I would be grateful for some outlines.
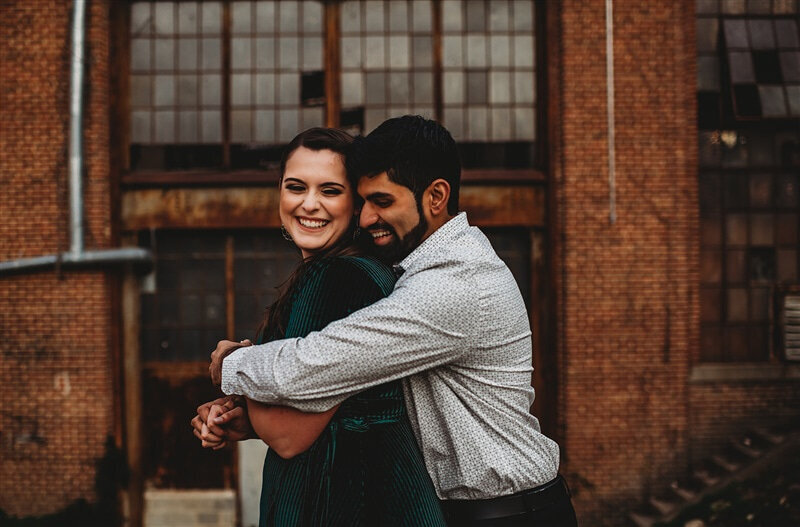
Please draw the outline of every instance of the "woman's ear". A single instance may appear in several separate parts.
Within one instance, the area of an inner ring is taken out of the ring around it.
[[[427,193],[428,197],[428,204],[431,215],[435,217],[447,212],[447,205],[450,195],[450,185],[445,179],[436,179],[429,185]]]

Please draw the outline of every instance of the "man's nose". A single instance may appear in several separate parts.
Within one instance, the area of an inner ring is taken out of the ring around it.
[[[369,202],[365,202],[361,210],[359,218],[359,224],[361,228],[366,228],[374,224],[378,221],[378,216],[376,211],[373,205],[372,206]]]

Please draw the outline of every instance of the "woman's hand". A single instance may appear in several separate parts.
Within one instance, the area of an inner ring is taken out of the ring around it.
[[[255,437],[253,430],[248,419],[247,412],[240,396],[228,396],[200,405],[197,409],[198,414],[191,421],[194,435],[200,439],[203,447],[217,450],[226,447],[230,442],[239,441]]]
[[[242,347],[253,346],[252,342],[248,339],[244,339],[243,341],[237,342],[226,340],[219,341],[215,349],[211,355],[211,362],[209,368],[210,376],[213,384],[218,386],[221,385],[222,365],[224,358],[234,351]]]

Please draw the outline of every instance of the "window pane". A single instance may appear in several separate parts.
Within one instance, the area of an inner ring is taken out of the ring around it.
[[[156,107],[175,106],[175,77],[171,75],[156,75],[154,83],[155,90],[154,97],[154,104]]]
[[[409,22],[408,4],[403,1],[389,1],[389,28],[391,32],[405,32],[409,30],[408,20]]]
[[[513,23],[515,31],[528,31],[533,30],[533,2],[529,0],[518,0],[513,3]]]
[[[343,37],[340,44],[341,54],[341,61],[342,67],[346,69],[353,68],[360,68],[362,64],[361,53],[361,39],[358,37]]]
[[[765,117],[783,117],[787,115],[787,107],[782,86],[767,86],[759,85],[758,87],[761,102],[762,112]]]
[[[343,32],[357,32],[361,30],[361,3],[357,1],[346,1],[341,4],[340,24]]]
[[[745,215],[737,214],[729,214],[726,218],[726,242],[731,245],[742,245],[747,243],[747,219]]]
[[[513,112],[515,127],[515,139],[523,141],[534,141],[536,138],[536,125],[535,112],[533,107],[516,107]]]
[[[514,102],[525,104],[533,104],[535,101],[535,94],[534,73],[531,71],[516,71],[514,74]]]
[[[208,75],[208,74],[201,77],[201,105],[208,107],[216,107],[221,106],[222,101],[221,96],[221,75]]]
[[[797,282],[798,278],[797,261],[797,250],[777,250],[777,280],[781,282]]]
[[[472,35],[468,34],[466,38],[466,66],[470,68],[482,68],[487,66],[487,59],[486,38],[482,35]]]
[[[174,8],[175,4],[171,2],[160,2],[154,4],[154,23],[155,33],[158,35],[172,35],[175,31],[175,23],[174,16],[175,12]]]
[[[454,72],[444,72],[443,77],[443,101],[445,105],[454,104],[463,104],[465,100],[464,93],[464,74],[461,70]]]
[[[347,106],[355,106],[364,104],[363,89],[363,74],[359,72],[355,73],[342,73],[341,77],[342,81],[341,95],[342,97],[342,105]]]
[[[373,0],[369,0],[364,3],[366,27],[369,31],[376,32],[382,32],[384,29],[384,21],[385,17],[384,10],[385,1]]]
[[[488,112],[486,107],[467,107],[467,121],[468,125],[467,130],[467,139],[477,141],[486,141],[489,139],[488,134]]]
[[[746,289],[730,288],[727,292],[727,321],[736,322],[746,321],[748,317],[748,297]]]
[[[178,40],[178,70],[183,71],[195,71],[198,67],[198,39],[187,38]]]
[[[729,283],[741,283],[745,282],[746,272],[746,252],[742,250],[727,250],[726,267],[726,278]]]
[[[500,31],[505,32],[509,30],[510,24],[510,15],[509,11],[510,7],[508,2],[504,0],[494,0],[489,3],[489,27],[490,31]]]
[[[487,75],[485,71],[473,71],[467,73],[467,102],[471,104],[482,104],[487,102]]]
[[[748,44],[745,26],[745,21],[742,19],[725,19],[723,23],[724,25],[724,32],[726,43],[729,48],[749,48]]]
[[[290,69],[295,70],[299,68],[299,39],[295,37],[282,37],[278,39],[279,64],[278,64],[281,69]]]
[[[770,245],[774,243],[774,227],[773,216],[770,214],[752,214],[750,221],[750,243],[753,245]]]
[[[198,115],[196,111],[182,111],[178,113],[179,119],[179,142],[184,144],[189,143],[199,143],[198,126]]]
[[[303,60],[302,67],[304,71],[322,70],[324,66],[323,61],[323,41],[322,37],[305,37],[303,40]]]
[[[188,2],[178,2],[178,33],[184,35],[193,35],[198,33],[198,13],[197,4]]]
[[[199,102],[198,93],[198,78],[194,75],[182,75],[178,77],[178,105],[185,108],[188,107],[195,108]]]
[[[384,68],[385,58],[385,52],[384,45],[385,39],[381,36],[368,36],[366,39],[366,48],[365,67],[368,69],[380,69]]]
[[[131,67],[133,71],[150,71],[151,67],[151,39],[132,39],[131,44]]]
[[[427,36],[415,36],[413,39],[413,65],[418,68],[423,67],[431,67],[433,64],[432,37],[425,35]]]
[[[534,65],[534,58],[535,54],[533,36],[531,35],[519,35],[514,37],[514,66],[525,68],[527,67],[532,68]]]
[[[498,72],[492,71],[489,76],[489,102],[494,105],[497,104],[506,104],[511,102],[511,96],[510,73],[506,72]]]
[[[256,17],[255,15],[256,31],[260,34],[270,34],[274,33],[275,24],[276,18],[275,13],[276,7],[274,1],[266,1],[260,0],[256,2]]]
[[[279,27],[281,31],[287,33],[292,32],[297,32],[299,28],[298,18],[298,2],[296,1],[281,0],[277,3],[279,15]]]
[[[432,3],[428,0],[412,0],[412,8],[413,30],[415,32],[428,32],[432,31]]]
[[[697,46],[697,51],[700,53],[714,53],[717,51],[718,31],[718,18],[698,18],[696,22],[697,28],[696,34]]]
[[[175,112],[171,110],[164,111],[155,111],[155,142],[160,143],[170,143],[176,141],[175,130]]]
[[[131,75],[131,103],[134,107],[139,106],[148,107],[151,103],[152,78],[148,75]]]
[[[255,141],[261,143],[272,144],[278,141],[275,132],[275,112],[272,110],[257,110],[255,113]]]
[[[201,28],[203,33],[208,34],[221,34],[222,10],[220,2],[201,2]]]
[[[304,1],[302,4],[303,8],[303,15],[302,19],[303,31],[307,33],[321,33],[323,26],[323,7],[321,2]]]
[[[414,103],[419,104],[433,104],[433,76],[432,72],[423,72],[415,72],[413,75]]]
[[[233,74],[231,78],[231,104],[234,106],[247,106],[251,104],[251,90],[252,78],[250,74]]]
[[[466,2],[466,28],[468,32],[483,32],[486,28],[486,18],[485,5],[483,1],[473,1],[471,2]]]
[[[221,71],[221,39],[217,38],[203,38],[201,42],[201,66],[204,71]]]
[[[444,126],[448,129],[455,140],[460,142],[464,137],[464,129],[463,110],[460,108],[451,109],[445,108],[444,113]]]
[[[408,104],[411,102],[410,91],[410,83],[409,74],[406,72],[394,72],[389,74],[389,90],[390,94],[389,99],[390,104],[394,105],[403,104]]]
[[[270,73],[256,74],[255,93],[255,104],[261,106],[271,106],[275,104],[275,75]]]
[[[749,19],[747,22],[751,40],[752,47],[755,49],[770,49],[775,48],[775,36],[773,30],[772,19]]]
[[[389,61],[389,67],[392,69],[407,69],[410,65],[410,60],[409,53],[410,41],[407,36],[391,36],[389,39],[389,50],[390,54]]]
[[[491,139],[494,141],[509,141],[512,137],[512,121],[510,108],[506,107],[493,107],[491,111]]]
[[[222,138],[221,119],[221,111],[210,111],[206,110],[201,113],[201,141],[204,143],[216,143],[221,142]]]
[[[274,38],[257,38],[255,44],[256,48],[255,52],[256,58],[255,60],[256,68],[260,70],[272,69],[276,69],[275,40]]]
[[[299,107],[300,100],[299,81],[299,75],[296,73],[289,73],[287,74],[279,74],[278,77],[279,84],[278,97],[279,106],[294,106]]]
[[[252,11],[252,4],[248,1],[231,2],[231,27],[233,34],[250,34],[252,31],[252,24],[253,20]]]
[[[455,68],[463,66],[463,56],[462,37],[458,36],[445,36],[442,38],[443,54],[443,66],[446,68]]]
[[[231,65],[234,70],[248,70],[252,68],[251,45],[253,41],[249,38],[233,38],[231,42]]]
[[[283,109],[278,112],[279,124],[279,142],[288,142],[296,135],[300,128],[299,117],[299,110],[295,108]]]
[[[510,48],[510,38],[506,35],[496,35],[490,37],[490,41],[491,67],[507,67],[511,65]]]
[[[175,41],[172,39],[166,39],[162,38],[155,41],[155,68],[158,70],[173,70],[175,66]]]
[[[442,23],[444,31],[453,31],[460,32],[463,27],[462,0],[444,0],[442,3]]]
[[[251,141],[251,118],[252,112],[249,110],[233,110],[231,113],[231,142],[244,143]]]
[[[386,84],[385,73],[381,72],[370,72],[366,74],[366,103],[369,105],[381,105],[386,104],[385,88]]]
[[[706,283],[719,283],[721,280],[721,264],[720,251],[716,250],[703,250],[701,253],[701,270],[700,272],[701,282]]]

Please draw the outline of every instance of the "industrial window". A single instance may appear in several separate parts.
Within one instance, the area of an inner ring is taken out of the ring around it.
[[[784,357],[778,306],[781,292],[800,283],[800,132],[800,46],[797,3],[778,0],[742,1],[698,0],[696,4],[698,69],[699,185],[701,233],[701,361],[762,361]]]
[[[757,2],[697,1],[697,73],[698,105],[701,127],[725,127],[734,122],[762,119],[800,119],[800,39],[796,2],[761,0]]]
[[[211,173],[230,178],[235,173],[276,172],[282,146],[299,131],[314,125],[340,126],[354,133],[367,133],[385,119],[411,112],[442,121],[460,144],[464,167],[487,175],[513,172],[532,175],[540,165],[537,102],[537,39],[543,4],[535,1],[444,0],[250,1],[148,1],[133,1],[129,6],[124,60],[129,62],[130,80],[121,99],[129,105],[119,113],[128,121],[120,149],[124,151],[123,182],[156,181],[182,173],[184,181]]]

